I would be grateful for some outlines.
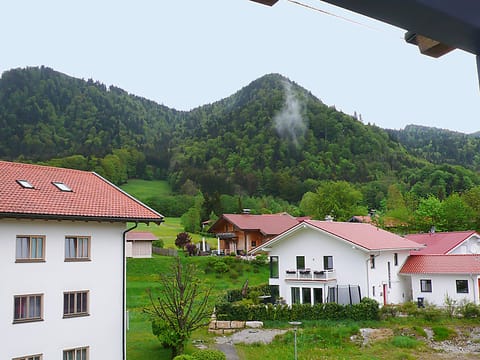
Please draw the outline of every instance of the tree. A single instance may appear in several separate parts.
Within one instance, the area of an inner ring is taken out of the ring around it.
[[[354,215],[363,215],[367,213],[367,209],[361,206],[362,197],[362,193],[349,183],[345,181],[323,181],[317,189],[315,193],[307,192],[304,196],[300,204],[301,209],[306,215],[310,215],[314,218],[323,220],[326,216],[331,215],[338,221],[344,221]]]
[[[159,292],[162,295],[154,298],[151,290],[146,290],[150,299],[151,306],[144,311],[151,316],[152,324],[152,333],[157,336],[163,347],[172,349],[172,358],[183,353],[185,345],[193,331],[208,324],[212,310],[208,305],[211,287],[201,287],[202,282],[197,275],[197,268],[192,264],[182,264],[181,259],[177,256],[171,268],[171,272],[160,274],[159,285],[160,285]]]
[[[431,230],[433,226],[437,230],[441,230],[441,224],[443,216],[441,203],[439,199],[433,195],[431,195],[427,198],[421,199],[418,207],[414,214],[417,221],[417,225],[420,230],[427,231]]]
[[[192,239],[190,235],[186,232],[182,232],[178,234],[175,241],[175,245],[180,249],[183,249],[186,245],[192,241]]]

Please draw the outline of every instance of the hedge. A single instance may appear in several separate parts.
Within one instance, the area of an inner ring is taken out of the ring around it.
[[[374,300],[367,298],[363,298],[359,304],[349,305],[342,305],[334,303],[325,303],[312,305],[308,304],[293,304],[291,307],[287,305],[274,305],[270,304],[264,305],[254,305],[238,304],[227,302],[223,302],[216,305],[216,312],[217,320],[257,321],[274,321],[317,320],[338,320],[349,319],[358,321],[361,320],[379,320],[379,304]]]

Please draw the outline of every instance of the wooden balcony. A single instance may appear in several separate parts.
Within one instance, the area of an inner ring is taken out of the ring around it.
[[[308,269],[290,270],[286,270],[285,280],[290,281],[315,281],[326,282],[336,280],[336,272],[334,269],[324,270],[313,270],[306,268]]]

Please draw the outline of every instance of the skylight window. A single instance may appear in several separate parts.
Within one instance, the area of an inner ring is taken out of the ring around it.
[[[31,183],[26,180],[16,180],[18,184],[24,188],[30,189],[34,189],[34,187]]]
[[[65,184],[61,182],[52,182],[52,184],[56,186],[59,190],[66,192],[72,192],[72,189],[68,186]]]

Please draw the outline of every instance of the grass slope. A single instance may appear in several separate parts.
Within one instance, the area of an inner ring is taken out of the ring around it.
[[[127,259],[127,308],[129,312],[129,325],[130,329],[127,334],[127,360],[169,359],[169,352],[161,348],[157,339],[152,335],[150,321],[143,312],[144,308],[149,305],[149,299],[146,290],[151,288],[154,295],[158,295],[158,284],[159,274],[168,274],[173,261],[171,257],[155,256],[150,259]],[[193,264],[197,267],[198,275],[201,279],[204,286],[212,289],[211,300],[213,309],[213,303],[229,289],[239,289],[248,278],[250,287],[268,282],[268,265],[259,268],[243,262],[233,262],[227,272],[223,273],[212,272],[208,264],[210,257],[185,257],[181,252],[182,261]],[[205,330],[201,330],[197,336],[208,336]]]
[[[171,195],[172,193],[171,188],[167,181],[159,180],[151,180],[133,179],[129,179],[127,183],[120,186],[122,190],[135,197],[143,201],[146,199],[153,197]]]

